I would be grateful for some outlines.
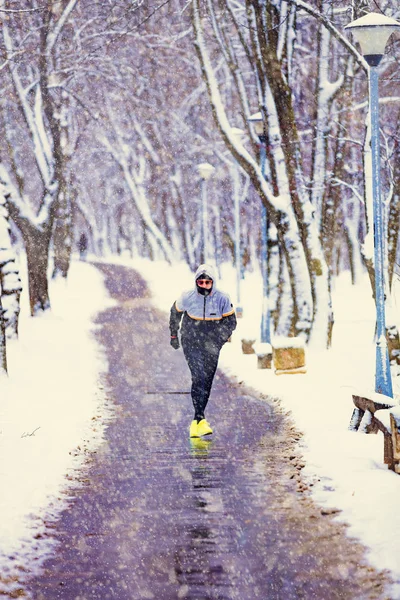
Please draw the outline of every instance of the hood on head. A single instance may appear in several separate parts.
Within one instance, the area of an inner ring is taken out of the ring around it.
[[[207,264],[201,264],[197,269],[195,273],[195,284],[196,286],[196,281],[203,273],[213,280],[213,290],[215,290],[216,284],[216,274],[214,269],[211,265]]]

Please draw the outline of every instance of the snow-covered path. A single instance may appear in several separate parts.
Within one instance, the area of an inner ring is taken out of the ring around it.
[[[30,582],[28,590],[36,600],[70,600],[78,598],[133,600],[162,597],[166,600],[179,598],[276,599],[294,600],[300,597],[344,600],[382,598],[384,578],[366,565],[360,545],[346,537],[345,528],[311,502],[298,484],[301,459],[296,450],[297,432],[277,408],[245,386],[234,383],[221,373],[217,375],[207,414],[215,429],[212,438],[189,443],[188,427],[192,417],[189,374],[182,352],[172,350],[164,333],[167,328],[167,317],[152,307],[141,279],[121,266],[104,267],[110,289],[115,290],[122,303],[100,315],[98,336],[108,354],[107,387],[115,407],[115,417],[105,433],[105,442],[91,461],[69,506],[57,524],[47,533],[57,541],[52,557],[44,564],[44,573]]]
[[[88,455],[101,443],[111,406],[103,389],[102,374],[107,371],[107,361],[94,336],[97,327],[92,323],[97,312],[114,304],[107,295],[100,273],[91,265],[74,260],[67,282],[51,282],[52,312],[39,319],[31,319],[28,314],[26,293],[23,297],[19,342],[9,345],[10,378],[2,381],[0,452],[2,492],[0,503],[2,514],[0,526],[0,590],[15,593],[21,573],[38,571],[45,554],[53,549],[43,534],[43,521],[50,523],[57,519],[66,504],[66,493],[70,490]],[[304,434],[300,443],[306,465],[302,472],[307,483],[314,482],[313,497],[324,510],[341,509],[335,519],[349,524],[348,534],[361,540],[369,550],[369,559],[376,568],[388,569],[396,581],[400,579],[400,543],[396,532],[399,526],[398,495],[399,477],[388,471],[382,461],[383,447],[381,437],[352,434],[347,429],[352,409],[351,390],[361,386],[370,388],[373,371],[373,306],[368,282],[356,288],[349,285],[345,277],[336,282],[334,293],[335,325],[334,345],[332,350],[317,356],[307,355],[308,373],[300,377],[277,377],[271,372],[257,370],[255,356],[243,356],[240,349],[240,337],[256,337],[259,324],[261,279],[251,272],[242,283],[242,303],[244,314],[232,343],[222,351],[220,365],[229,374],[260,391],[281,399],[283,411],[289,411],[296,425]],[[131,261],[124,259],[123,263],[138,269],[150,285],[154,304],[167,314],[178,292],[192,285],[192,274],[186,265],[170,265],[142,260]],[[234,298],[235,274],[231,267],[223,266],[221,286]],[[394,308],[396,315],[400,316],[400,279],[396,289]],[[392,600],[400,598],[400,592],[393,587],[389,596]],[[398,376],[394,381],[399,394]]]

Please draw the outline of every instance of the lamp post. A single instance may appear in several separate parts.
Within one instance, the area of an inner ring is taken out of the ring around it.
[[[207,196],[207,192],[206,183],[212,174],[215,169],[211,164],[207,163],[202,163],[197,166],[198,170],[201,180],[201,191],[202,213],[202,241],[201,262],[206,263],[209,257],[208,218]]]
[[[269,299],[268,264],[268,219],[267,210],[263,202],[262,204],[261,211],[261,228],[262,232],[261,243],[261,264],[263,287],[262,317],[261,322],[261,342],[271,343],[271,329],[270,322]],[[266,138],[262,116],[261,112],[257,112],[249,117],[249,122],[254,124],[255,131],[260,141],[260,164],[263,176],[265,177],[266,147]]]
[[[240,186],[238,169],[235,167],[233,172],[234,182],[234,214],[235,236],[235,256],[236,278],[236,314],[239,319],[243,316],[243,309],[241,306],[241,262],[240,239],[240,207],[239,202]],[[237,128],[232,128],[231,132],[236,140],[240,143],[244,134],[244,130]]]
[[[351,32],[360,45],[362,53],[369,66],[369,101],[371,125],[372,175],[372,187],[374,234],[375,295],[377,329],[376,334],[376,354],[375,391],[393,397],[389,357],[386,338],[385,311],[385,292],[384,253],[385,243],[384,239],[385,231],[381,197],[380,174],[379,114],[379,76],[377,68],[384,54],[387,42],[391,34],[400,28],[400,23],[393,19],[377,13],[370,13],[346,25],[345,29]]]

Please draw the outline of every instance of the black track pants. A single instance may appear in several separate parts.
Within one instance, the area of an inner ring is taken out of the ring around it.
[[[185,357],[191,373],[192,382],[191,393],[193,404],[195,411],[195,418],[204,418],[204,413],[210,394],[214,376],[216,371],[219,357],[219,349],[212,352],[206,350],[203,345],[198,347],[184,344],[182,344]]]

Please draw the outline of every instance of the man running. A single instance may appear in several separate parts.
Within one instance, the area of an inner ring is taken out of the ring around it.
[[[183,293],[173,305],[170,312],[170,325],[171,345],[175,350],[180,347],[178,332],[181,323],[181,342],[184,354],[190,370],[192,380],[191,395],[195,412],[193,421],[190,426],[190,437],[194,438],[212,434],[212,428],[205,418],[205,409],[207,405],[222,346],[230,337],[236,326],[236,318],[235,311],[228,295],[216,289],[216,278],[213,268],[206,264],[201,264],[195,274],[195,284],[194,289]]]

